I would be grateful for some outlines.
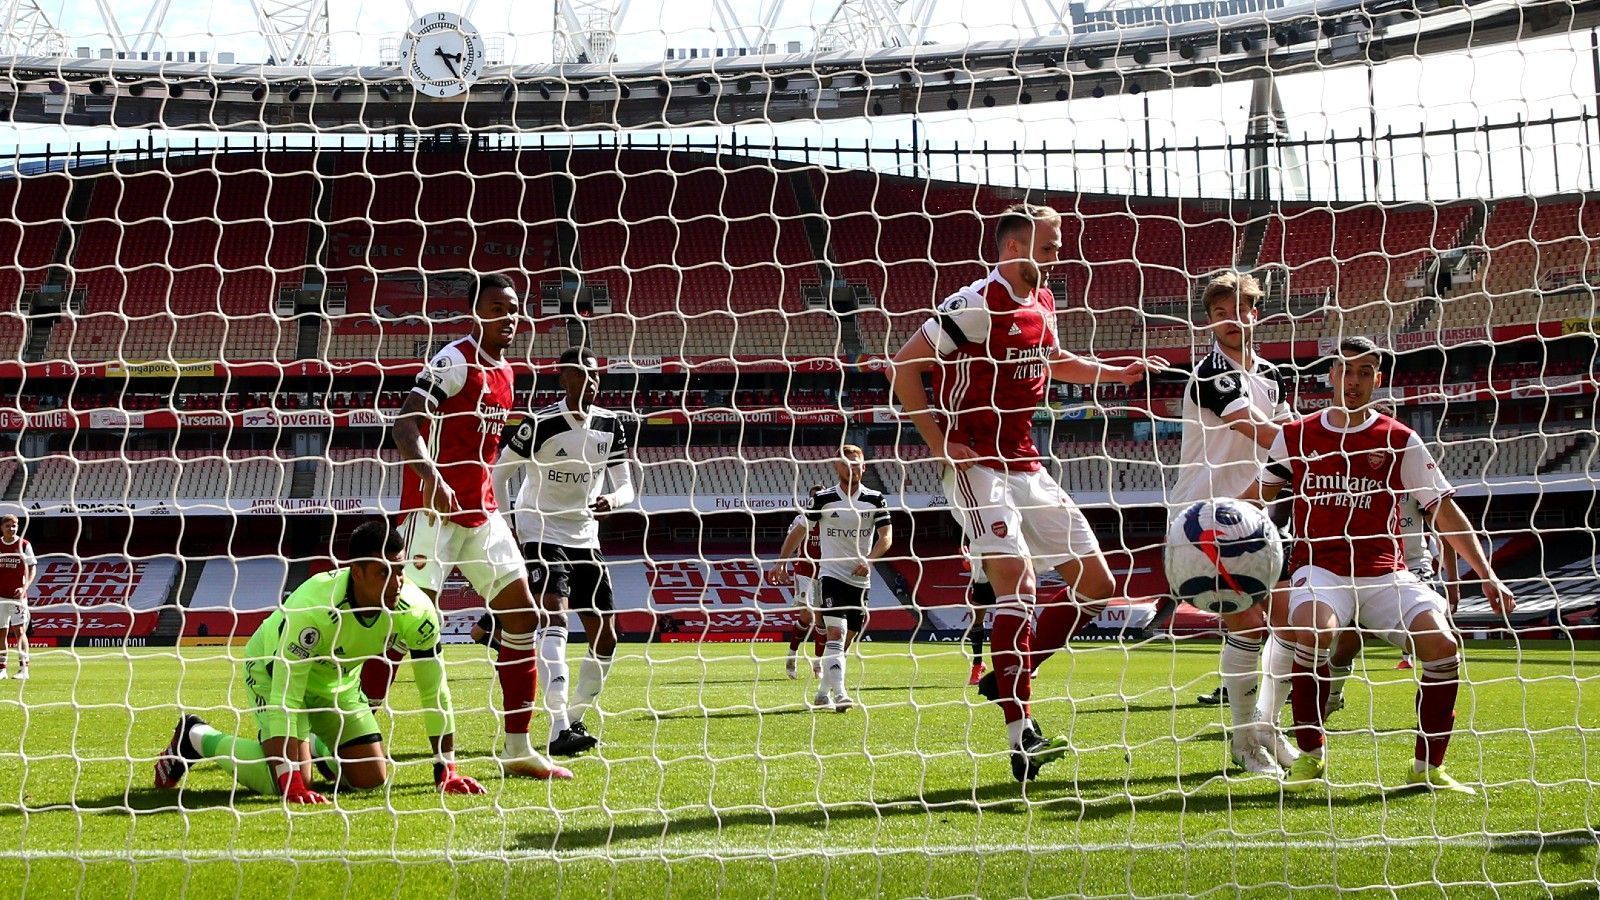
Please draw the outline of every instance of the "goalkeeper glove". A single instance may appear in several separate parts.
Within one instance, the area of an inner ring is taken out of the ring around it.
[[[486,789],[473,778],[458,773],[453,762],[435,763],[434,768],[435,782],[437,789],[446,794],[486,794]]]
[[[312,790],[306,784],[297,765],[277,777],[281,795],[286,802],[296,804],[324,804],[329,802],[324,796]]]

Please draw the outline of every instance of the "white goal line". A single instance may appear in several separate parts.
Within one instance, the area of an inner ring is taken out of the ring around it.
[[[391,860],[516,861],[707,859],[782,859],[813,856],[953,856],[966,854],[1041,853],[1191,852],[1269,850],[1360,850],[1382,848],[1427,849],[1496,849],[1600,846],[1600,832],[1571,831],[1548,834],[1365,837],[1345,839],[1311,838],[1199,840],[1194,842],[1054,843],[994,845],[859,846],[835,845],[810,848],[770,846],[682,845],[660,848],[617,848],[554,850],[392,849],[367,848],[286,850],[248,849],[204,849],[177,851],[148,849],[102,850],[0,851],[0,859],[23,862],[57,860],[104,862],[271,860],[314,863],[342,860],[375,861]]]

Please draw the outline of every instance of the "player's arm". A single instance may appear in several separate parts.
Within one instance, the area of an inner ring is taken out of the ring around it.
[[[1147,373],[1163,371],[1170,366],[1164,358],[1154,356],[1143,359],[1136,359],[1124,365],[1114,365],[1071,353],[1058,346],[1053,349],[1048,361],[1050,376],[1054,381],[1078,384],[1093,385],[1107,382],[1128,385],[1135,384],[1146,377]]]
[[[465,360],[447,349],[433,358],[418,375],[411,392],[404,401],[394,428],[394,440],[404,462],[420,478],[424,500],[435,512],[448,515],[460,511],[459,502],[439,471],[422,433],[422,422],[434,415],[438,405],[457,394],[465,385],[467,368]]]
[[[858,575],[867,575],[870,565],[883,558],[889,551],[893,544],[892,519],[886,504],[886,498],[880,495],[878,502],[881,504],[874,515],[875,535],[874,543],[864,563],[858,571]]]
[[[28,590],[35,580],[37,573],[37,559],[29,542],[23,542],[22,549],[23,575],[21,584],[15,595],[17,600],[26,600]]]
[[[434,774],[436,787],[444,793],[461,794],[480,794],[486,791],[475,779],[457,773],[455,762],[453,702],[443,661],[440,655],[439,632],[439,615],[436,609],[429,609],[426,615],[416,620],[413,631],[406,639],[413,647],[411,655],[424,725],[434,756]]]
[[[1280,428],[1269,446],[1268,460],[1257,480],[1240,495],[1240,499],[1263,506],[1267,506],[1277,499],[1283,488],[1292,477],[1287,444]]]
[[[959,291],[942,303],[935,315],[910,337],[892,359],[888,374],[892,393],[936,459],[946,460],[962,470],[973,465],[978,457],[975,452],[961,443],[949,441],[932,410],[924,376],[934,371],[944,358],[955,352],[962,345],[986,341],[991,322],[983,299]]]
[[[1459,606],[1460,596],[1459,565],[1458,556],[1454,547],[1448,540],[1441,540],[1439,561],[1440,571],[1445,589],[1449,611],[1453,615]]]
[[[1236,372],[1218,373],[1203,376],[1197,371],[1188,386],[1189,397],[1197,406],[1218,416],[1229,429],[1248,438],[1261,447],[1270,449],[1281,429],[1281,422],[1293,416],[1282,399],[1274,411],[1274,418],[1270,421],[1262,415],[1244,393],[1242,378]]]
[[[627,436],[620,419],[613,419],[616,424],[605,476],[611,487],[611,492],[600,496],[591,507],[594,512],[601,513],[623,508],[631,504],[637,498],[632,476],[632,466],[628,456],[629,446]]]
[[[796,518],[779,551],[779,557],[767,574],[767,581],[771,584],[787,584],[793,581],[793,559],[810,534],[811,522],[804,514]]]
[[[421,480],[423,497],[433,511],[447,515],[460,511],[459,502],[439,471],[422,435],[421,421],[432,414],[428,400],[422,395],[414,392],[406,398],[394,427],[394,441],[403,461]]]
[[[326,799],[310,789],[305,780],[305,769],[310,760],[309,723],[306,696],[316,667],[327,658],[334,630],[327,616],[305,610],[286,613],[272,665],[272,679],[268,694],[267,716],[263,716],[262,748],[283,797],[291,803],[326,803]],[[313,637],[309,644],[304,641],[308,635]]]
[[[1401,454],[1400,475],[1403,488],[1411,494],[1428,514],[1430,522],[1443,541],[1452,547],[1482,580],[1484,593],[1492,608],[1503,615],[1514,611],[1516,603],[1512,593],[1493,571],[1480,543],[1478,534],[1453,499],[1453,489],[1438,467],[1431,453],[1418,435],[1413,433]]]
[[[1515,609],[1515,599],[1512,593],[1493,571],[1480,543],[1478,534],[1451,496],[1441,496],[1432,510],[1432,523],[1446,545],[1467,562],[1470,568],[1482,579],[1485,596],[1494,610],[1507,615]],[[1448,571],[1447,591],[1455,584],[1453,605],[1459,598],[1459,588],[1453,571]]]
[[[962,455],[958,449],[953,452],[939,423],[930,408],[930,398],[923,376],[935,370],[939,362],[937,352],[922,331],[911,336],[893,358],[888,373],[891,391],[905,414],[936,458],[950,458],[959,465],[961,460],[975,455],[970,450]]]

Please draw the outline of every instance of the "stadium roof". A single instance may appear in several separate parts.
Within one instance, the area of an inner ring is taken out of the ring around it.
[[[235,65],[48,57],[0,57],[9,76],[0,81],[0,114],[19,122],[81,126],[155,127],[227,130],[392,132],[434,129],[557,131],[773,122],[935,112],[1146,92],[1440,53],[1600,26],[1600,0],[1518,5],[1504,0],[1329,0],[1211,21],[1145,25],[1100,32],[1025,40],[817,54],[749,56],[633,64],[490,67],[469,93],[447,101],[418,96],[396,67]]]

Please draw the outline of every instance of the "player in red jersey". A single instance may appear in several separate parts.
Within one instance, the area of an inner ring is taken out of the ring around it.
[[[821,602],[817,594],[818,575],[816,561],[820,556],[820,531],[812,527],[803,510],[794,519],[779,554],[780,561],[793,559],[792,563],[781,563],[767,573],[768,584],[779,585],[784,584],[784,575],[779,572],[785,564],[789,566],[787,572],[794,585],[796,620],[791,629],[785,674],[792,680],[798,678],[798,655],[800,646],[808,637],[812,639],[815,657],[812,662],[813,677],[821,677],[820,659],[823,654],[825,631],[818,627],[820,617],[815,613]],[[819,484],[809,488],[808,501],[813,500],[824,487]]]
[[[535,685],[534,639],[539,618],[516,540],[497,508],[491,473],[500,454],[500,437],[513,404],[513,372],[503,356],[515,336],[521,306],[512,282],[502,274],[479,275],[469,296],[475,322],[471,334],[444,346],[426,365],[401,410],[394,429],[395,442],[406,463],[402,488],[402,528],[407,542],[408,578],[435,598],[452,568],[457,568],[499,619],[500,643],[496,668],[503,696],[506,739],[500,762],[507,773],[537,778],[570,778],[572,774],[535,751],[528,736]]]
[[[1052,379],[1083,384],[1133,384],[1167,363],[1157,357],[1112,366],[1066,352],[1057,339],[1053,293],[1044,286],[1043,269],[1057,262],[1062,245],[1060,214],[1048,207],[1017,204],[1001,215],[995,232],[1000,263],[985,278],[949,297],[895,356],[889,375],[894,393],[936,458],[945,460],[944,484],[956,515],[997,596],[990,652],[994,670],[979,681],[979,693],[999,703],[1007,722],[1013,775],[1022,782],[1036,777],[1039,767],[1067,752],[1065,738],[1045,739],[1030,715],[1031,668],[1036,668],[1097,614],[1116,589],[1111,573],[1085,516],[1045,469],[1032,437],[1033,418]],[[1040,608],[1037,628],[1030,623],[1030,612],[1038,605],[1035,565],[1055,568],[1076,595]],[[938,407],[932,409],[923,374],[935,375]]]
[[[1306,790],[1322,782],[1325,774],[1323,717],[1330,683],[1328,656],[1340,632],[1356,623],[1368,631],[1406,633],[1423,670],[1416,702],[1420,726],[1410,784],[1475,794],[1443,770],[1442,764],[1452,731],[1460,661],[1444,598],[1407,569],[1398,522],[1402,494],[1411,494],[1429,515],[1437,530],[1482,579],[1487,601],[1503,615],[1515,607],[1514,597],[1489,566],[1474,530],[1452,498],[1453,490],[1420,437],[1412,429],[1372,408],[1372,394],[1381,383],[1381,351],[1365,337],[1343,339],[1329,376],[1338,400],[1333,408],[1286,424],[1270,449],[1268,465],[1245,499],[1270,502],[1286,484],[1293,486],[1293,533],[1298,537],[1291,555],[1290,622],[1297,640],[1291,699],[1297,741],[1302,752],[1285,781],[1286,790]]]
[[[19,535],[19,520],[16,515],[8,514],[0,518],[0,629],[4,635],[4,645],[0,647],[0,679],[10,678],[6,664],[11,646],[17,646],[19,665],[15,676],[18,681],[29,679],[28,611],[27,592],[36,575],[37,563],[30,543]]]

